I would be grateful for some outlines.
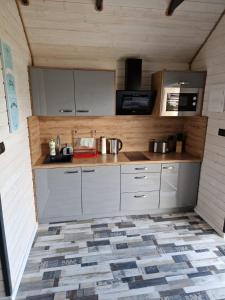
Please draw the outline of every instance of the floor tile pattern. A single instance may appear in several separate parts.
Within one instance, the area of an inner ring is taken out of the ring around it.
[[[40,226],[30,254],[23,278],[20,286],[17,299],[20,300],[137,300],[161,299],[166,300],[202,300],[215,299],[220,300],[225,299],[225,240],[221,238],[198,216],[194,212],[188,213],[152,216],[150,215],[138,215],[77,221],[65,223],[57,223]]]

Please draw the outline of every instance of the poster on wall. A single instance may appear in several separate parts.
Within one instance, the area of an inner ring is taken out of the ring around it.
[[[12,52],[10,46],[1,40],[0,41],[0,53],[2,64],[4,82],[7,108],[9,127],[10,132],[12,132],[16,131],[19,127],[19,110],[17,102],[15,78],[13,72],[13,63]]]

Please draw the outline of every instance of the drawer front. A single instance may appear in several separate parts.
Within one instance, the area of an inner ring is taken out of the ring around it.
[[[153,192],[149,192],[127,193],[123,193],[121,196],[121,210],[124,211],[130,210],[133,211],[138,211],[148,209],[157,209],[159,206],[159,194],[158,190]]]
[[[121,174],[121,192],[127,192],[156,191],[160,189],[160,173],[140,173],[138,174]]]
[[[155,173],[161,172],[161,164],[137,164],[135,165],[122,165],[121,168],[121,173],[140,173],[157,172]]]
[[[162,164],[162,175],[169,174],[174,174],[178,173],[179,165],[178,163],[169,163],[165,164]]]

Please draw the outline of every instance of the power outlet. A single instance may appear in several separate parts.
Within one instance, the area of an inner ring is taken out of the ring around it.
[[[4,142],[1,142],[0,145],[0,155],[5,152],[5,147]]]
[[[225,137],[225,129],[221,129],[221,127],[218,131],[218,135],[221,136]]]

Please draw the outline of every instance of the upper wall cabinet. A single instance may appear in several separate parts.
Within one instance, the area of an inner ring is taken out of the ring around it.
[[[74,70],[75,86],[75,92],[76,110],[76,114],[80,116],[85,115],[93,116],[104,115],[115,115],[115,93],[114,76],[114,72],[104,71],[94,71],[78,70]]]
[[[115,76],[114,71],[101,71],[79,70],[72,70],[31,68],[30,71],[33,111],[33,115],[58,116],[72,116],[76,115],[83,116],[90,116],[115,115]]]
[[[74,81],[74,75],[73,70],[46,69],[35,68],[31,68],[31,85],[33,108],[33,114],[38,115],[59,116],[66,115],[71,116],[75,114],[75,104]]]

